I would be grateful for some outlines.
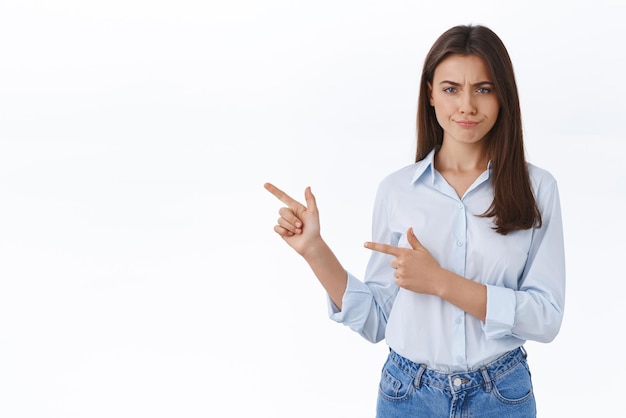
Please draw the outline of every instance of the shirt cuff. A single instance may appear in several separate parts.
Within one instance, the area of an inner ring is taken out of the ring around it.
[[[341,311],[327,294],[328,308],[328,314],[331,319],[342,324],[346,318],[344,318],[344,313],[349,310],[356,302],[358,303],[362,302],[363,294],[369,294],[369,289],[363,282],[356,278],[351,274],[347,272],[347,285],[342,300],[342,309]]]
[[[491,285],[487,285],[487,302],[486,319],[482,326],[487,339],[495,339],[512,335],[512,329],[514,325],[515,318],[516,302],[515,292],[513,289]]]

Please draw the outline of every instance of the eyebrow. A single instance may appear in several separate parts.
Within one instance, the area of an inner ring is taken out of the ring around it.
[[[495,86],[494,85],[492,82],[486,81],[483,81],[473,84],[473,87],[479,87],[487,85],[491,86]],[[454,86],[461,86],[461,84],[453,81],[448,80],[444,80],[439,83],[439,85],[446,84],[448,84]]]

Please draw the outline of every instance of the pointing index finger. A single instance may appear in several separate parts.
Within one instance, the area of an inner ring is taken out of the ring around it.
[[[369,249],[375,251],[395,256],[399,256],[402,249],[401,248],[385,244],[372,242],[365,242],[364,246]]]
[[[292,198],[282,190],[270,183],[265,183],[264,185],[265,189],[271,193],[277,198],[291,208],[296,208],[302,206],[299,202]]]

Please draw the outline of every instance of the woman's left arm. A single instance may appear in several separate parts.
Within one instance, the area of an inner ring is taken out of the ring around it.
[[[545,174],[536,190],[536,197],[542,216],[542,227],[534,229],[526,263],[516,289],[487,285],[487,309],[483,329],[488,338],[499,338],[513,335],[521,339],[542,342],[551,342],[559,332],[563,318],[566,286],[564,243],[562,219],[559,194],[557,184],[552,176]]]
[[[407,232],[407,240],[412,248],[405,248],[370,242],[365,243],[366,248],[395,256],[391,263],[398,286],[417,293],[437,295],[484,322],[487,308],[487,287],[483,284],[478,283],[442,268],[431,254],[421,243],[415,235],[413,229],[409,228]]]

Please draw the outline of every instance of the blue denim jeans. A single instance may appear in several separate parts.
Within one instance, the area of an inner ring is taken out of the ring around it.
[[[523,349],[519,348],[505,354],[493,362],[477,371],[448,374],[435,371],[413,362],[391,351],[383,368],[377,403],[377,418],[443,417],[448,418],[474,417],[487,418],[536,418],[536,406],[532,387],[531,376]]]

